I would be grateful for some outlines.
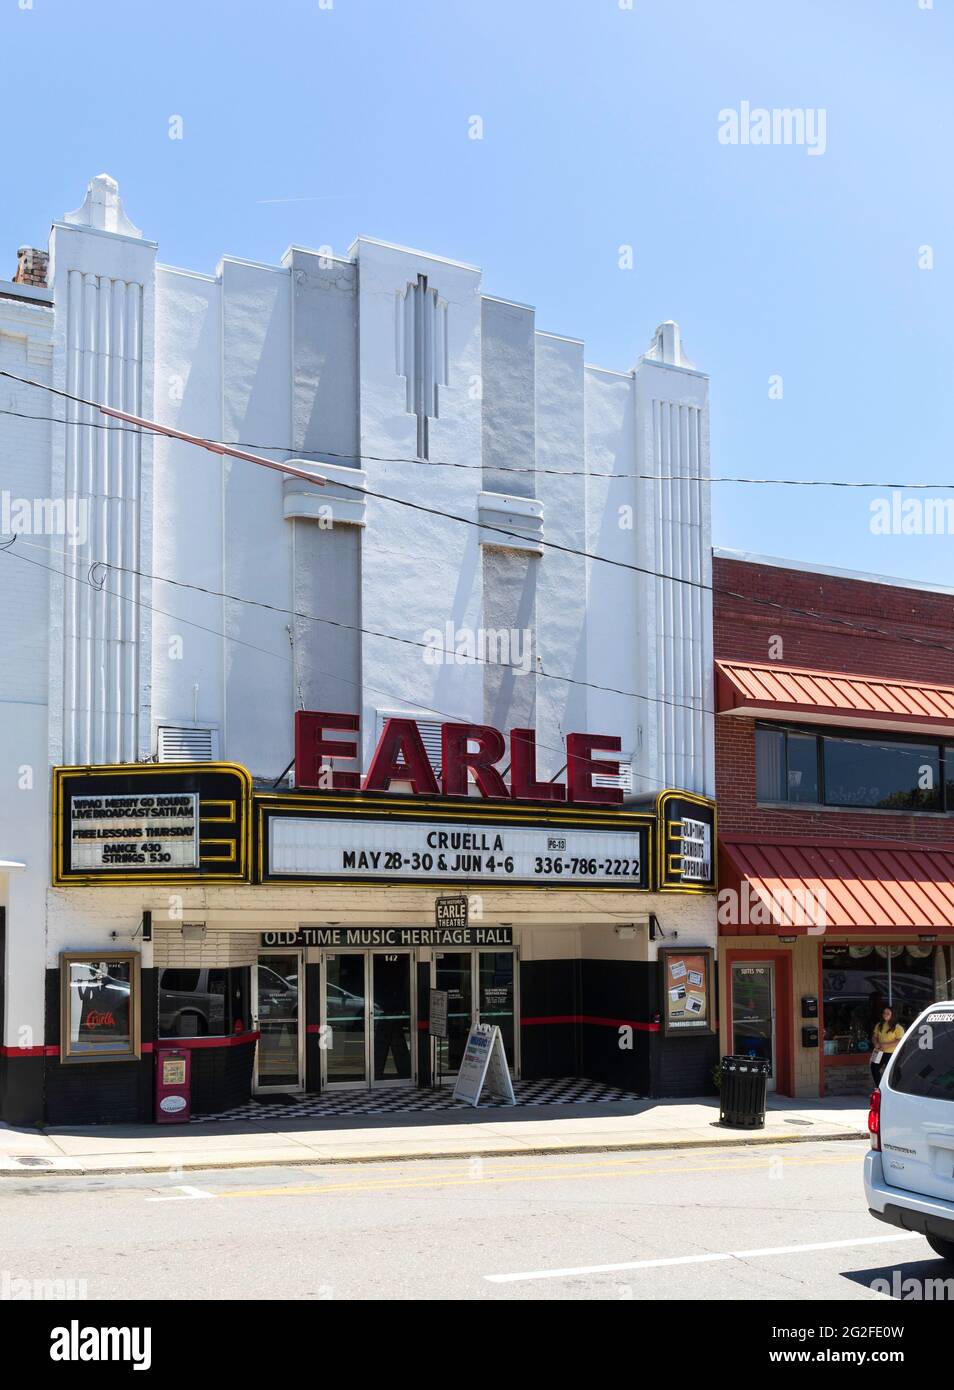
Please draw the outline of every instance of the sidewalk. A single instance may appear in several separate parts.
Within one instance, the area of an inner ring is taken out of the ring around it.
[[[349,1118],[213,1122],[178,1126],[106,1126],[56,1128],[45,1131],[0,1126],[0,1176],[78,1176],[278,1165],[305,1165],[502,1155],[629,1151],[867,1138],[867,1099],[857,1097],[798,1100],[772,1096],[763,1130],[728,1130],[718,1126],[718,1099],[649,1100],[520,1107],[481,1106],[478,1110],[403,1114],[399,1125],[393,1116],[358,1116]]]

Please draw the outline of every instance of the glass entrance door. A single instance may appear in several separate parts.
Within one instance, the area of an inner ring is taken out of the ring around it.
[[[768,963],[732,963],[732,1052],[736,1055],[767,1059],[770,1066],[768,1089],[775,1090],[775,1006],[774,965]]]
[[[256,1049],[254,1087],[256,1091],[298,1092],[303,1089],[300,1003],[302,996],[301,952],[285,952],[259,956],[254,973],[254,1012],[259,1039]]]
[[[322,964],[324,1046],[322,1050],[322,1086],[368,1087],[410,1083],[415,1075],[413,1016],[413,955],[408,952],[363,951],[325,953]]]
[[[515,980],[515,954],[512,950],[502,951],[476,949],[459,952],[440,952],[435,955],[434,988],[448,991],[448,1038],[437,1040],[437,1067],[442,1075],[455,1075],[459,1069],[469,1031],[473,1023],[480,1022],[499,1026],[511,1072],[516,1073]]]
[[[515,978],[514,953],[510,951],[477,950],[476,954],[476,970],[478,982],[477,1018],[480,1022],[499,1026],[509,1066],[512,1072],[515,1068]]]
[[[371,1052],[373,1060],[373,1083],[379,1085],[411,1081],[414,1069],[411,1000],[411,956],[407,953],[390,953],[374,952],[371,956]]]
[[[366,953],[361,952],[325,954],[323,965],[323,1037],[325,1044],[323,1051],[323,1085],[366,1086],[368,1081],[367,1052],[367,1018]]]
[[[473,1021],[473,951],[438,953],[435,958],[434,988],[447,991],[447,1039],[436,1039],[438,1072],[445,1075],[456,1074],[459,1069],[469,1031]]]

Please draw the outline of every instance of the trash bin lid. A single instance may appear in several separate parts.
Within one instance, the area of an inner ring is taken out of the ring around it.
[[[745,1055],[727,1055],[722,1058],[721,1066],[724,1071],[749,1071],[763,1073],[767,1075],[771,1070],[768,1059],[752,1057]]]

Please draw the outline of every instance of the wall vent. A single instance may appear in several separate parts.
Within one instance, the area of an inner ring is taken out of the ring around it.
[[[621,788],[627,795],[632,794],[634,783],[634,774],[632,764],[620,763],[619,775],[595,774],[592,779],[594,787],[609,788]]]
[[[379,740],[385,721],[389,718],[413,719],[417,726],[435,776],[439,781],[441,773],[441,722],[437,720],[428,720],[416,718],[412,712],[396,710],[380,710],[376,710],[377,720],[376,734]]]
[[[169,725],[158,725],[157,736],[157,761],[161,763],[184,762],[215,762],[219,756],[219,736],[217,728],[191,725]]]

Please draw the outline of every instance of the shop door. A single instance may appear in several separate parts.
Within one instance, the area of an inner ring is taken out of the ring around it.
[[[337,1086],[368,1086],[367,1045],[366,952],[337,952],[324,955],[321,972],[323,981],[322,1022],[324,1046],[322,1050],[322,1087]]]
[[[766,1059],[770,1065],[768,1091],[774,1091],[776,1084],[775,995],[775,973],[773,963],[733,963],[731,979],[732,1007],[732,1054]]]
[[[372,1084],[376,1086],[407,1084],[414,1079],[414,1040],[412,1032],[412,959],[410,953],[372,952],[370,956],[371,998],[370,1058],[372,1065]]]
[[[473,1023],[480,1022],[499,1026],[512,1075],[517,1075],[516,1037],[516,984],[515,953],[511,950],[500,951],[478,949],[459,952],[442,952],[435,955],[434,988],[448,991],[448,1038],[437,1040],[437,1068],[443,1076],[454,1076],[458,1071],[469,1031]]]
[[[322,1010],[325,1044],[322,1053],[322,1087],[361,1087],[409,1084],[414,1079],[413,996],[413,958],[411,953],[376,951],[326,952],[322,964],[323,991]]]
[[[259,1036],[256,1052],[253,1084],[256,1092],[280,1091],[284,1093],[301,1091],[303,1087],[303,1057],[300,1002],[303,996],[301,952],[284,952],[259,956],[253,975],[253,1015]]]

